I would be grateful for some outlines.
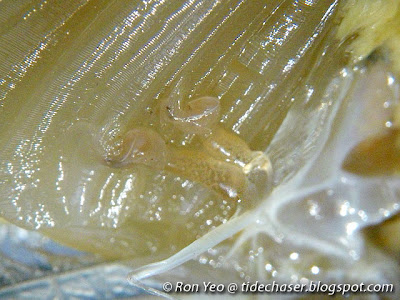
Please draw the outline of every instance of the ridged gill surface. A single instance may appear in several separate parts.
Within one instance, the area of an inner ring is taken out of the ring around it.
[[[237,259],[230,266],[241,279],[271,278],[273,263],[282,268],[281,276],[313,276],[309,269],[314,265],[327,270],[346,268],[346,259],[355,260],[352,256],[336,256],[331,252],[355,250],[349,246],[339,242],[344,224],[356,222],[343,218],[332,242],[318,224],[304,218],[312,209],[299,200],[291,206],[286,206],[299,190],[308,195],[306,187],[319,200],[318,179],[322,180],[322,190],[335,189],[337,170],[328,163],[321,163],[328,171],[310,175],[303,186],[302,180],[318,157],[327,144],[334,153],[338,148],[330,134],[345,131],[334,117],[342,110],[353,79],[358,77],[349,69],[345,69],[346,58],[335,34],[339,1],[327,0],[220,0],[62,1],[20,1],[2,0],[0,6],[0,212],[3,218],[24,228],[40,230],[55,239],[73,247],[117,259],[149,257],[154,261],[170,256],[223,224],[228,226],[231,218],[257,207],[253,215],[258,225],[248,223],[239,248],[232,242],[220,245],[221,256],[237,257],[237,251],[267,253],[257,267]],[[160,107],[170,95],[181,95],[185,100],[211,96],[219,101],[219,127],[245,144],[252,150],[265,152],[271,161],[274,176],[267,184],[275,187],[276,194],[260,199],[227,199],[204,183],[218,177],[225,165],[217,162],[190,165],[209,173],[198,181],[190,168],[173,173],[165,169],[138,164],[128,167],[113,167],[108,162],[126,132],[134,128],[148,128],[158,133],[171,149],[196,151],[199,146],[198,136],[174,128],[160,120]],[[292,264],[289,258],[291,247],[305,256],[302,265]],[[305,236],[312,236],[311,249],[303,250]],[[276,231],[277,224],[286,224],[288,228]],[[339,216],[332,212],[324,221]],[[203,262],[212,265],[210,258],[203,257]],[[252,245],[246,241],[257,235]],[[287,253],[274,255],[284,248]],[[390,213],[397,209],[390,205]]]

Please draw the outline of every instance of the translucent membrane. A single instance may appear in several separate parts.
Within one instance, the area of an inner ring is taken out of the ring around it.
[[[385,137],[395,120],[391,116],[398,99],[398,82],[385,64],[361,64],[357,68],[349,67],[343,46],[336,39],[339,1],[263,1],[259,0],[227,1],[117,1],[0,2],[0,146],[0,213],[3,218],[22,227],[39,230],[68,245],[114,259],[132,258],[137,264],[154,263],[133,273],[132,278],[137,280],[164,272],[170,278],[178,264],[192,276],[186,280],[201,280],[211,275],[220,280],[263,280],[275,278],[286,282],[303,278],[331,281],[386,281],[394,272],[391,261],[365,244],[359,232],[363,227],[380,222],[397,212],[399,203],[398,178],[391,172],[363,176],[355,169],[342,168],[344,161],[353,157],[352,166],[360,166],[370,150],[358,158],[350,153],[373,136]]]
[[[319,146],[312,149],[314,155],[293,177],[285,176],[285,181],[276,187],[272,194],[265,197],[260,206],[251,212],[231,220],[166,260],[139,269],[131,274],[132,282],[167,272],[158,279],[165,280],[169,276],[180,276],[172,270],[178,265],[184,264],[178,273],[194,267],[190,260],[198,258],[198,264],[193,281],[199,280],[211,272],[227,275],[228,270],[236,270],[237,274],[224,277],[225,281],[277,280],[285,282],[290,278],[313,280],[333,278],[339,273],[349,281],[360,281],[385,282],[395,280],[397,271],[390,266],[390,258],[371,249],[366,252],[367,245],[359,232],[361,228],[378,223],[398,211],[399,178],[393,175],[397,169],[397,131],[387,127],[394,114],[389,112],[389,107],[394,107],[398,98],[398,86],[391,81],[392,75],[380,64],[350,72],[344,71],[328,86],[326,97],[330,100],[334,95],[336,103],[328,104],[332,109],[324,116],[327,125],[320,127]],[[283,130],[278,133],[267,151],[273,159],[275,151],[281,147],[284,137],[290,138],[289,132]],[[282,126],[291,126],[299,120],[292,116],[285,121]],[[279,179],[280,175],[275,163],[275,178]],[[314,114],[322,108],[318,107],[308,113]],[[205,252],[201,255],[193,249],[201,249]],[[387,153],[385,160],[376,159]],[[292,155],[297,155],[292,148]]]

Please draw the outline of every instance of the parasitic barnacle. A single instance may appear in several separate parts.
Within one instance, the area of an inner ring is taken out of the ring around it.
[[[113,157],[107,157],[106,161],[110,166],[117,167],[127,166],[135,164],[141,164],[155,168],[164,168],[166,161],[166,156],[167,148],[165,143],[158,133],[153,130],[145,128],[135,128],[128,131],[119,145],[118,155]]]
[[[142,164],[152,168],[164,170],[202,184],[227,198],[239,200],[244,197],[248,202],[252,198],[260,198],[262,194],[258,189],[266,189],[268,182],[272,178],[270,161],[262,151],[251,151],[247,144],[241,138],[217,125],[219,117],[219,101],[215,98],[206,96],[192,100],[188,103],[186,108],[182,108],[180,103],[175,104],[171,103],[166,108],[171,117],[173,129],[182,130],[187,134],[192,134],[199,137],[200,143],[195,147],[178,147],[169,144],[154,129],[136,128],[129,130],[118,144],[120,149],[113,152],[118,152],[117,156],[106,158],[106,163],[113,167],[126,167],[132,165]],[[165,120],[164,104],[163,100],[159,107],[161,121]]]
[[[218,123],[220,115],[220,106],[218,98],[207,96],[198,98],[194,99],[186,103],[182,103],[181,99],[166,98],[163,102],[160,109],[161,113],[160,116],[161,124],[172,123],[175,128],[186,133],[200,134],[204,135],[209,134],[212,132],[214,126]]]

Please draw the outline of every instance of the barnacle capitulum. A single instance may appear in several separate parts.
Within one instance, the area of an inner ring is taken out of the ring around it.
[[[167,149],[164,141],[157,132],[148,128],[140,128],[135,128],[128,131],[123,138],[118,148],[118,155],[105,158],[108,165],[115,167],[128,167],[137,164],[141,164],[155,168],[164,168],[167,159],[165,158]]]
[[[163,100],[160,109],[160,116],[162,124],[172,123],[174,127],[185,133],[190,133],[203,135],[210,134],[217,123],[219,121],[220,105],[218,98],[214,97],[206,96],[183,102],[182,98],[175,98],[173,93],[171,96]]]

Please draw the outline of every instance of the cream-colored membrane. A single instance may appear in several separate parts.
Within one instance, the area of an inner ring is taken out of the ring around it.
[[[374,52],[379,52],[379,56],[383,56],[392,66],[394,78],[400,76],[400,0],[366,1],[350,0],[343,6],[343,16],[338,33],[338,38],[351,40],[349,50],[354,60],[363,60]],[[373,136],[362,142],[350,152],[343,166],[347,170],[363,176],[373,176],[399,174],[400,168],[399,160],[400,156],[400,138],[398,133],[400,126],[400,106],[397,101],[389,121],[392,128],[377,136]],[[365,231],[377,245],[394,254],[398,257],[400,245],[398,238],[399,218],[395,217],[388,221]]]
[[[41,230],[63,243],[110,257],[135,257],[152,254],[169,255],[225,222],[239,210],[244,211],[257,204],[258,196],[248,196],[246,201],[227,199],[229,194],[254,194],[247,191],[261,190],[263,195],[268,189],[262,175],[271,163],[256,151],[264,151],[291,107],[293,93],[300,78],[319,62],[318,53],[329,47],[326,40],[338,4],[329,0],[312,3],[285,1],[129,1],[79,1],[43,3],[34,0],[18,6],[5,1],[0,4],[8,9],[0,11],[0,21],[17,26],[2,26],[0,61],[1,79],[1,177],[5,184],[1,186],[3,218],[24,227]],[[120,154],[119,161],[133,162],[124,166],[111,165],[109,159]],[[141,154],[132,159],[133,151],[136,147]],[[214,134],[210,135],[210,125],[217,126]],[[150,138],[150,130],[162,139]],[[322,58],[329,63],[333,57],[329,55]],[[137,128],[149,130],[144,136]],[[230,151],[231,156],[221,153],[222,149]],[[167,158],[162,158],[164,142]],[[197,118],[187,119],[192,112]]]

